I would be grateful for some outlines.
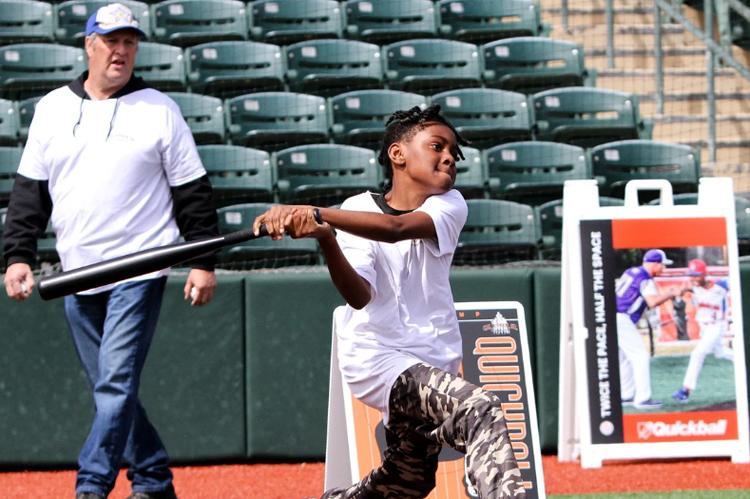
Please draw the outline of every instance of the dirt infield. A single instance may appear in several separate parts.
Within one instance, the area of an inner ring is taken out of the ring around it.
[[[609,463],[597,470],[582,470],[578,464],[559,464],[555,456],[544,456],[544,473],[548,494],[573,494],[615,492],[664,492],[678,490],[750,489],[750,465],[733,464],[727,460],[704,460]],[[324,467],[322,463],[301,463],[297,464],[265,464],[174,467],[176,487],[181,499],[296,499],[319,496],[322,490]],[[73,485],[76,474],[72,471],[52,471],[48,472],[14,472],[0,473],[0,496],[4,499],[58,499],[73,496]],[[110,498],[123,499],[129,494],[129,485],[123,471]]]

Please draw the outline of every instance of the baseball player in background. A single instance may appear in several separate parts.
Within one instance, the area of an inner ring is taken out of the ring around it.
[[[672,396],[676,401],[684,403],[688,401],[690,394],[695,388],[706,356],[712,351],[717,358],[733,360],[733,352],[725,348],[721,340],[728,327],[728,285],[725,280],[711,281],[707,279],[707,265],[702,259],[692,259],[688,265],[688,274],[691,285],[688,289],[692,296],[692,303],[695,310],[695,320],[698,324],[700,329],[700,339],[691,353],[689,362],[682,385]]]
[[[642,265],[628,268],[615,283],[617,315],[616,317],[620,367],[621,396],[624,404],[631,404],[638,409],[656,409],[662,407],[662,402],[651,399],[650,355],[636,326],[646,309],[652,309],[680,294],[680,291],[659,292],[653,278],[661,274],[665,266],[673,263],[661,249],[650,249],[644,255]]]

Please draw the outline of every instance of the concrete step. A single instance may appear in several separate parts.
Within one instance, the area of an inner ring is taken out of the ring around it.
[[[655,46],[655,29],[653,24],[618,24],[614,26],[613,34],[615,45],[618,49],[636,49],[653,50]],[[553,32],[554,38],[571,41],[583,44],[587,48],[605,48],[607,43],[607,32],[606,25],[599,24],[592,26],[572,26],[568,32]],[[666,49],[683,48],[704,48],[702,42],[695,37],[680,24],[665,24],[662,28],[662,48]]]
[[[691,142],[705,140],[708,136],[708,123],[706,117],[696,116],[677,116],[670,115],[654,119],[653,139],[657,140],[672,141],[687,141]],[[723,141],[740,141],[750,136],[750,115],[736,115],[732,116],[719,116],[716,120],[716,136]]]
[[[750,193],[750,163],[726,162],[717,161],[713,166],[712,171],[713,176],[724,176],[733,178],[734,188],[735,193]],[[743,149],[745,157],[750,153],[750,147]],[[717,153],[721,150],[718,148]]]
[[[625,92],[648,94],[656,91],[655,70],[641,69],[628,70],[624,69],[603,69],[598,71],[597,78],[597,86]],[[664,73],[664,94],[689,94],[706,93],[708,86],[705,70],[674,68],[669,68]],[[750,91],[750,82],[742,78],[736,77],[734,69],[720,69],[715,72],[714,87],[717,94]]]
[[[693,94],[665,94],[664,109],[664,115],[668,116],[691,115],[705,117],[707,113],[707,103],[705,93],[697,93]],[[750,91],[745,91],[728,94],[721,94],[716,97],[716,116],[732,116],[736,114],[750,114]],[[656,105],[654,93],[647,94],[637,94],[639,101],[639,109],[642,116],[649,117],[656,115]]]

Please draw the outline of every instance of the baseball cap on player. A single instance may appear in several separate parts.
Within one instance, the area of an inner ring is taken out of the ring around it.
[[[123,29],[131,29],[136,31],[143,39],[147,35],[140,29],[139,24],[128,7],[119,3],[111,3],[100,8],[93,14],[89,18],[86,25],[85,35],[89,36],[93,34],[106,34]]]
[[[688,264],[688,276],[701,276],[707,274],[707,268],[706,264],[703,260],[699,259],[692,259]]]
[[[644,254],[643,261],[645,263],[661,263],[665,265],[670,265],[674,263],[673,261],[667,258],[663,250],[659,249],[650,249]]]

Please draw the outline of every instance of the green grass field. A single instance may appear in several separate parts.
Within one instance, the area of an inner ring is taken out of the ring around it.
[[[734,368],[731,361],[715,358],[712,354],[706,357],[696,388],[687,403],[676,402],[671,396],[682,384],[683,379],[689,360],[689,355],[663,355],[652,358],[651,369],[652,399],[663,401],[664,405],[658,412],[679,412],[719,406],[723,408],[731,408],[735,400]],[[624,407],[624,413],[642,412],[629,407]]]

